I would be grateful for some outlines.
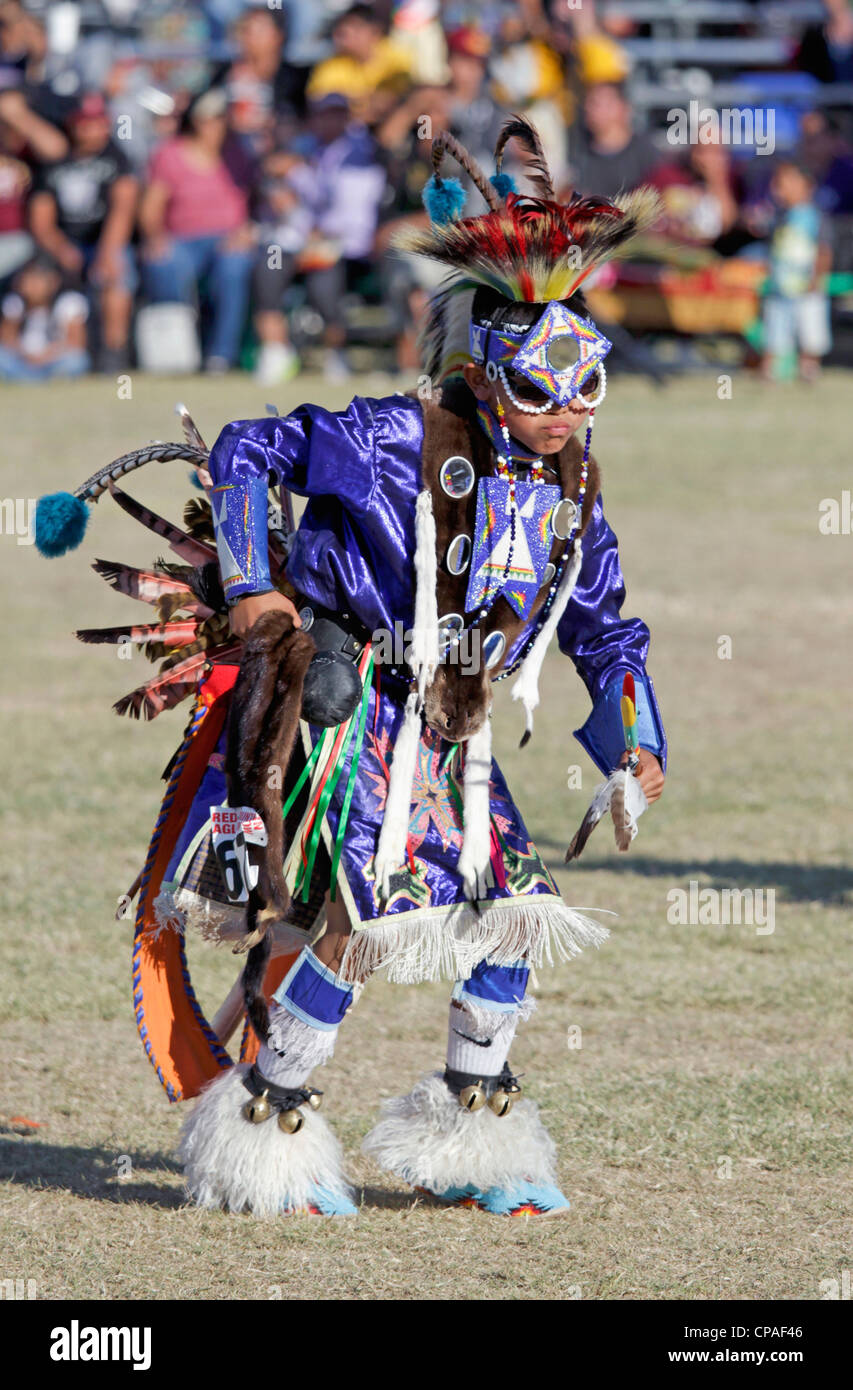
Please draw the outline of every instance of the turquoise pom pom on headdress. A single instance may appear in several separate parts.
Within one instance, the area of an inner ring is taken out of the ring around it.
[[[70,493],[61,491],[38,499],[35,517],[35,544],[40,553],[49,558],[55,558],[79,546],[83,539],[89,518],[89,509],[84,501]]]
[[[443,226],[458,219],[466,203],[466,193],[460,181],[455,178],[441,179],[434,173],[424,187],[422,195],[424,206],[431,220],[434,224]]]
[[[517,192],[517,185],[515,180],[512,175],[498,171],[491,176],[489,181],[495,189],[500,197],[505,198],[508,194]]]
[[[448,132],[443,132],[432,141],[433,174],[425,185],[422,196],[423,202],[432,223],[436,226],[446,226],[459,220],[467,200],[467,193],[461,182],[455,178],[442,178],[439,172],[445,153],[449,153],[465,171],[492,211],[498,211],[500,200],[498,193],[462,145]]]

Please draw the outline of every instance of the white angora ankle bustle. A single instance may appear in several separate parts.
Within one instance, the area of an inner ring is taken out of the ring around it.
[[[344,1177],[342,1148],[325,1120],[308,1105],[301,1108],[302,1124],[296,1132],[283,1132],[274,1113],[262,1123],[252,1123],[243,1112],[253,1095],[243,1082],[253,1068],[241,1063],[220,1074],[205,1088],[183,1127],[179,1152],[190,1194],[199,1206],[225,1208],[233,1212],[250,1211],[261,1218],[301,1211],[330,1215],[354,1214],[353,1194]]]
[[[364,1140],[363,1148],[377,1163],[409,1184],[440,1195],[448,1189],[472,1185],[483,1190],[497,1187],[508,1188],[522,1180],[547,1186],[555,1184],[555,1145],[541,1122],[536,1104],[528,1099],[517,1102],[509,1113],[499,1117],[487,1105],[472,1113],[464,1108],[446,1084],[441,1072],[424,1076],[408,1095],[384,1102],[381,1119]]]

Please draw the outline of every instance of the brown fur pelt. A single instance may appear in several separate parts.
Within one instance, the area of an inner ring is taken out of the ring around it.
[[[437,400],[423,402],[424,438],[422,457],[423,485],[431,490],[436,528],[438,617],[454,612],[463,614],[470,570],[454,577],[444,563],[449,544],[461,531],[473,536],[478,489],[457,500],[446,495],[437,479],[441,465],[449,457],[460,454],[471,462],[478,477],[491,473],[491,446],[475,415],[476,401],[466,385],[447,385]],[[491,679],[503,670],[503,659],[487,672],[476,659],[470,671],[462,663],[443,662],[425,696],[425,718],[430,727],[450,741],[462,741],[480,728],[491,704]],[[584,447],[579,439],[572,437],[551,461],[558,470],[562,496],[578,499]],[[509,652],[525,624],[502,595],[498,597],[480,630],[481,641],[498,628],[507,638],[505,653]],[[579,534],[587,529],[600,485],[599,469],[591,456]],[[566,541],[555,539],[548,559],[557,565],[565,550]],[[548,588],[545,584],[531,611],[535,618],[547,598]]]
[[[228,732],[225,768],[230,806],[250,805],[262,816],[269,840],[262,854],[258,890],[263,910],[273,903],[283,912],[287,906],[287,890],[283,879],[284,839],[282,816],[282,790],[285,771],[293,751],[297,736],[305,674],[317,648],[311,636],[294,627],[291,615],[276,610],[261,617],[254,625],[247,641],[232,698]],[[260,940],[271,917],[266,910],[253,913],[258,919],[253,933]],[[277,776],[269,776],[274,767],[280,770]]]

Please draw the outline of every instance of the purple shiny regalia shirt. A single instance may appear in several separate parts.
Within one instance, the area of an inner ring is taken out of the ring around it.
[[[399,395],[383,399],[356,397],[342,413],[306,404],[287,416],[235,422],[223,429],[211,453],[212,501],[220,565],[228,602],[271,589],[267,551],[268,486],[275,482],[308,499],[288,561],[287,576],[300,593],[330,609],[354,614],[370,631],[413,625],[414,609],[415,504],[421,485],[422,411],[418,400]],[[650,633],[642,621],[620,617],[625,591],[615,535],[605,520],[600,496],[583,540],[584,558],[576,587],[558,627],[559,648],[572,658],[594,704],[589,720],[575,735],[605,774],[617,764],[623,750],[619,704],[623,673],[630,669],[637,685],[640,743],[665,761],[665,737],[652,685],[645,668]],[[534,635],[531,623],[519,637],[510,655],[514,660]]]

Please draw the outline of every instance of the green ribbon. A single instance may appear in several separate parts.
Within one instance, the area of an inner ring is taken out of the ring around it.
[[[446,774],[448,787],[454,800],[459,815],[460,823],[464,826],[464,808],[463,799],[453,775],[448,768],[453,757],[460,750],[460,743],[455,743],[446,756],[441,766],[441,773]]]
[[[452,744],[441,765],[440,770],[442,774],[446,772],[451,761],[456,753],[460,749],[460,744],[457,742]]]
[[[336,902],[337,886],[337,876],[351,803],[353,797],[358,766],[363,745],[374,663],[374,658],[371,652],[365,676],[363,693],[350,771],[341,811],[331,867],[330,900]]]
[[[310,882],[325,816],[347,758],[356,728],[362,722],[353,715],[349,720],[345,740],[325,783],[318,804],[305,861],[301,867],[293,893],[301,890],[302,902],[308,902]],[[363,709],[365,697],[363,692],[362,703]],[[365,690],[370,688],[365,684]]]
[[[315,744],[295,785],[284,804],[282,810],[282,818],[285,819],[293,805],[301,789],[317,761],[324,741],[324,736],[321,736]]]

